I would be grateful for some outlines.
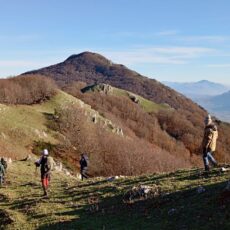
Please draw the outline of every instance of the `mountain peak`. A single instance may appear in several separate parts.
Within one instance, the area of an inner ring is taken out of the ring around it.
[[[108,59],[101,55],[100,54],[87,51],[83,52],[79,54],[74,54],[68,57],[65,61],[66,62],[72,62],[76,60],[85,60],[97,63],[98,61],[101,64],[108,64],[108,62],[110,62]]]
[[[164,103],[168,104],[175,109],[180,108],[191,111],[191,110],[198,111],[201,113],[204,113],[203,109],[200,108],[186,98],[181,96],[176,92],[161,84],[154,79],[150,79],[141,75],[134,71],[129,69],[121,64],[113,64],[110,60],[99,54],[91,52],[83,52],[81,53],[72,55],[64,61],[64,62],[37,70],[25,73],[26,74],[30,73],[35,74],[40,74],[44,75],[53,79],[62,87],[76,81],[80,81],[84,82],[88,84],[102,83],[109,84],[114,87],[120,88],[132,92],[152,101],[159,104]]]
[[[196,83],[214,83],[207,80],[201,80]]]

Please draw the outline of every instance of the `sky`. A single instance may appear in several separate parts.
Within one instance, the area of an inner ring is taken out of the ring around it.
[[[0,77],[2,78],[19,74],[28,71],[58,63],[63,61],[71,55],[86,51],[90,51],[99,53],[116,63],[122,64],[146,76],[162,81],[185,82],[191,82],[205,79],[230,85],[230,0],[224,0],[103,0],[4,0],[0,0]]]

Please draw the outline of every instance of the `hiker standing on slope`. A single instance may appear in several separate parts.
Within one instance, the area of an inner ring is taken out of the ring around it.
[[[7,166],[7,162],[2,156],[1,160],[1,164],[4,166],[5,172],[6,174],[6,170],[8,165]]]
[[[5,179],[7,167],[8,165],[7,166],[7,161],[2,157],[0,162],[4,168],[4,174],[2,178],[2,182],[5,182]]]
[[[81,179],[83,180],[85,177],[87,180],[88,176],[87,172],[88,170],[88,158],[86,154],[81,154],[81,158],[79,162],[80,163],[80,167]]]
[[[44,195],[42,196],[48,196],[48,189],[50,181],[51,173],[51,171],[53,167],[53,158],[49,156],[48,150],[46,149],[44,149],[42,153],[42,154],[41,158],[37,161],[35,163],[36,167],[40,167],[41,175],[42,189],[43,187]]]
[[[209,171],[210,167],[209,166],[209,162],[210,160],[213,166],[217,166],[217,162],[216,161],[212,155],[215,152],[216,148],[216,142],[218,137],[218,133],[217,126],[213,123],[210,115],[208,115],[205,119],[205,124],[204,135],[202,144],[203,152],[203,159],[205,170],[205,171]]]
[[[4,166],[3,166],[1,162],[0,163],[0,188],[3,184],[5,172]]]

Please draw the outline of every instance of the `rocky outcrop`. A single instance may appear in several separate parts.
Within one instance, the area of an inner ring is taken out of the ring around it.
[[[139,103],[139,99],[138,96],[133,94],[129,93],[129,97],[133,102],[138,104]]]
[[[112,93],[113,89],[112,86],[111,86],[107,84],[99,84],[98,87],[100,90],[100,92],[102,92],[106,94]]]

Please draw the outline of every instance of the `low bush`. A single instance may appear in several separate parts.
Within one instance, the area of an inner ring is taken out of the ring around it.
[[[52,80],[40,75],[29,75],[25,76],[21,76],[5,79],[0,79],[0,103],[5,104],[25,104],[29,105],[39,103],[48,99],[53,96],[56,92],[57,88],[55,84]]]

